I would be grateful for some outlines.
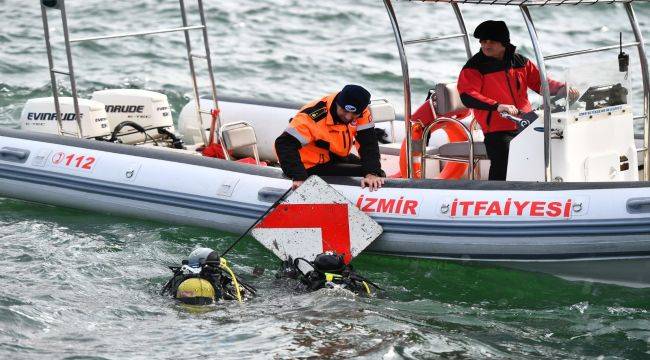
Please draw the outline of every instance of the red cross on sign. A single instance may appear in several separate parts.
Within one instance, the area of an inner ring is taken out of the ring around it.
[[[320,228],[322,235],[322,252],[331,251],[344,255],[344,259],[347,264],[351,260],[350,245],[350,235],[348,213],[348,204],[280,204],[277,208],[266,217],[256,228]]]

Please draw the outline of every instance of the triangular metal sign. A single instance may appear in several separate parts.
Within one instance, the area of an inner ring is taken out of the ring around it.
[[[352,204],[342,195],[320,178],[316,176],[311,176],[298,188],[294,191],[260,222],[251,232],[253,237],[283,260],[301,258],[313,260],[317,254],[327,251],[332,251],[344,255],[344,259],[347,264],[362,251],[383,232],[382,227]]]

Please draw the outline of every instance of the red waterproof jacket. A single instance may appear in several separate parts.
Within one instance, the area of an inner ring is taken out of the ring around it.
[[[540,94],[541,83],[539,70],[535,64],[525,57],[515,52],[515,47],[509,44],[506,49],[506,54],[503,61],[485,55],[480,51],[467,62],[460,73],[457,85],[461,100],[466,107],[473,109],[474,115],[481,126],[484,133],[503,131],[514,131],[518,128],[515,123],[504,118],[496,111],[499,104],[514,105],[523,112],[528,112],[532,110],[527,94],[528,88]],[[564,87],[563,83],[549,79],[550,93],[554,94]]]

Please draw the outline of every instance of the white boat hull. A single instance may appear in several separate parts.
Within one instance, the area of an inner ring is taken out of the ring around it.
[[[376,220],[384,229],[383,235],[368,248],[370,252],[409,257],[473,261],[549,273],[569,278],[593,280],[637,286],[650,286],[650,208],[650,183],[525,183],[477,181],[391,180],[379,191],[371,193],[358,187],[358,179],[332,177],[328,181],[340,192]],[[167,222],[212,228],[237,233],[244,231],[292,184],[278,169],[259,167],[158,149],[145,148],[58,136],[0,129],[0,196],[36,202]]]

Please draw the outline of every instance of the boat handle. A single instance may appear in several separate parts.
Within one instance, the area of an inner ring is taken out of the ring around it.
[[[0,159],[2,160],[23,163],[26,161],[31,151],[28,150],[9,147],[4,147],[0,149]]]
[[[645,197],[643,198],[634,198],[628,199],[626,205],[628,213],[650,213],[650,197]]]
[[[262,187],[258,192],[258,200],[264,202],[273,203],[286,193],[287,189],[278,188],[270,187]]]

